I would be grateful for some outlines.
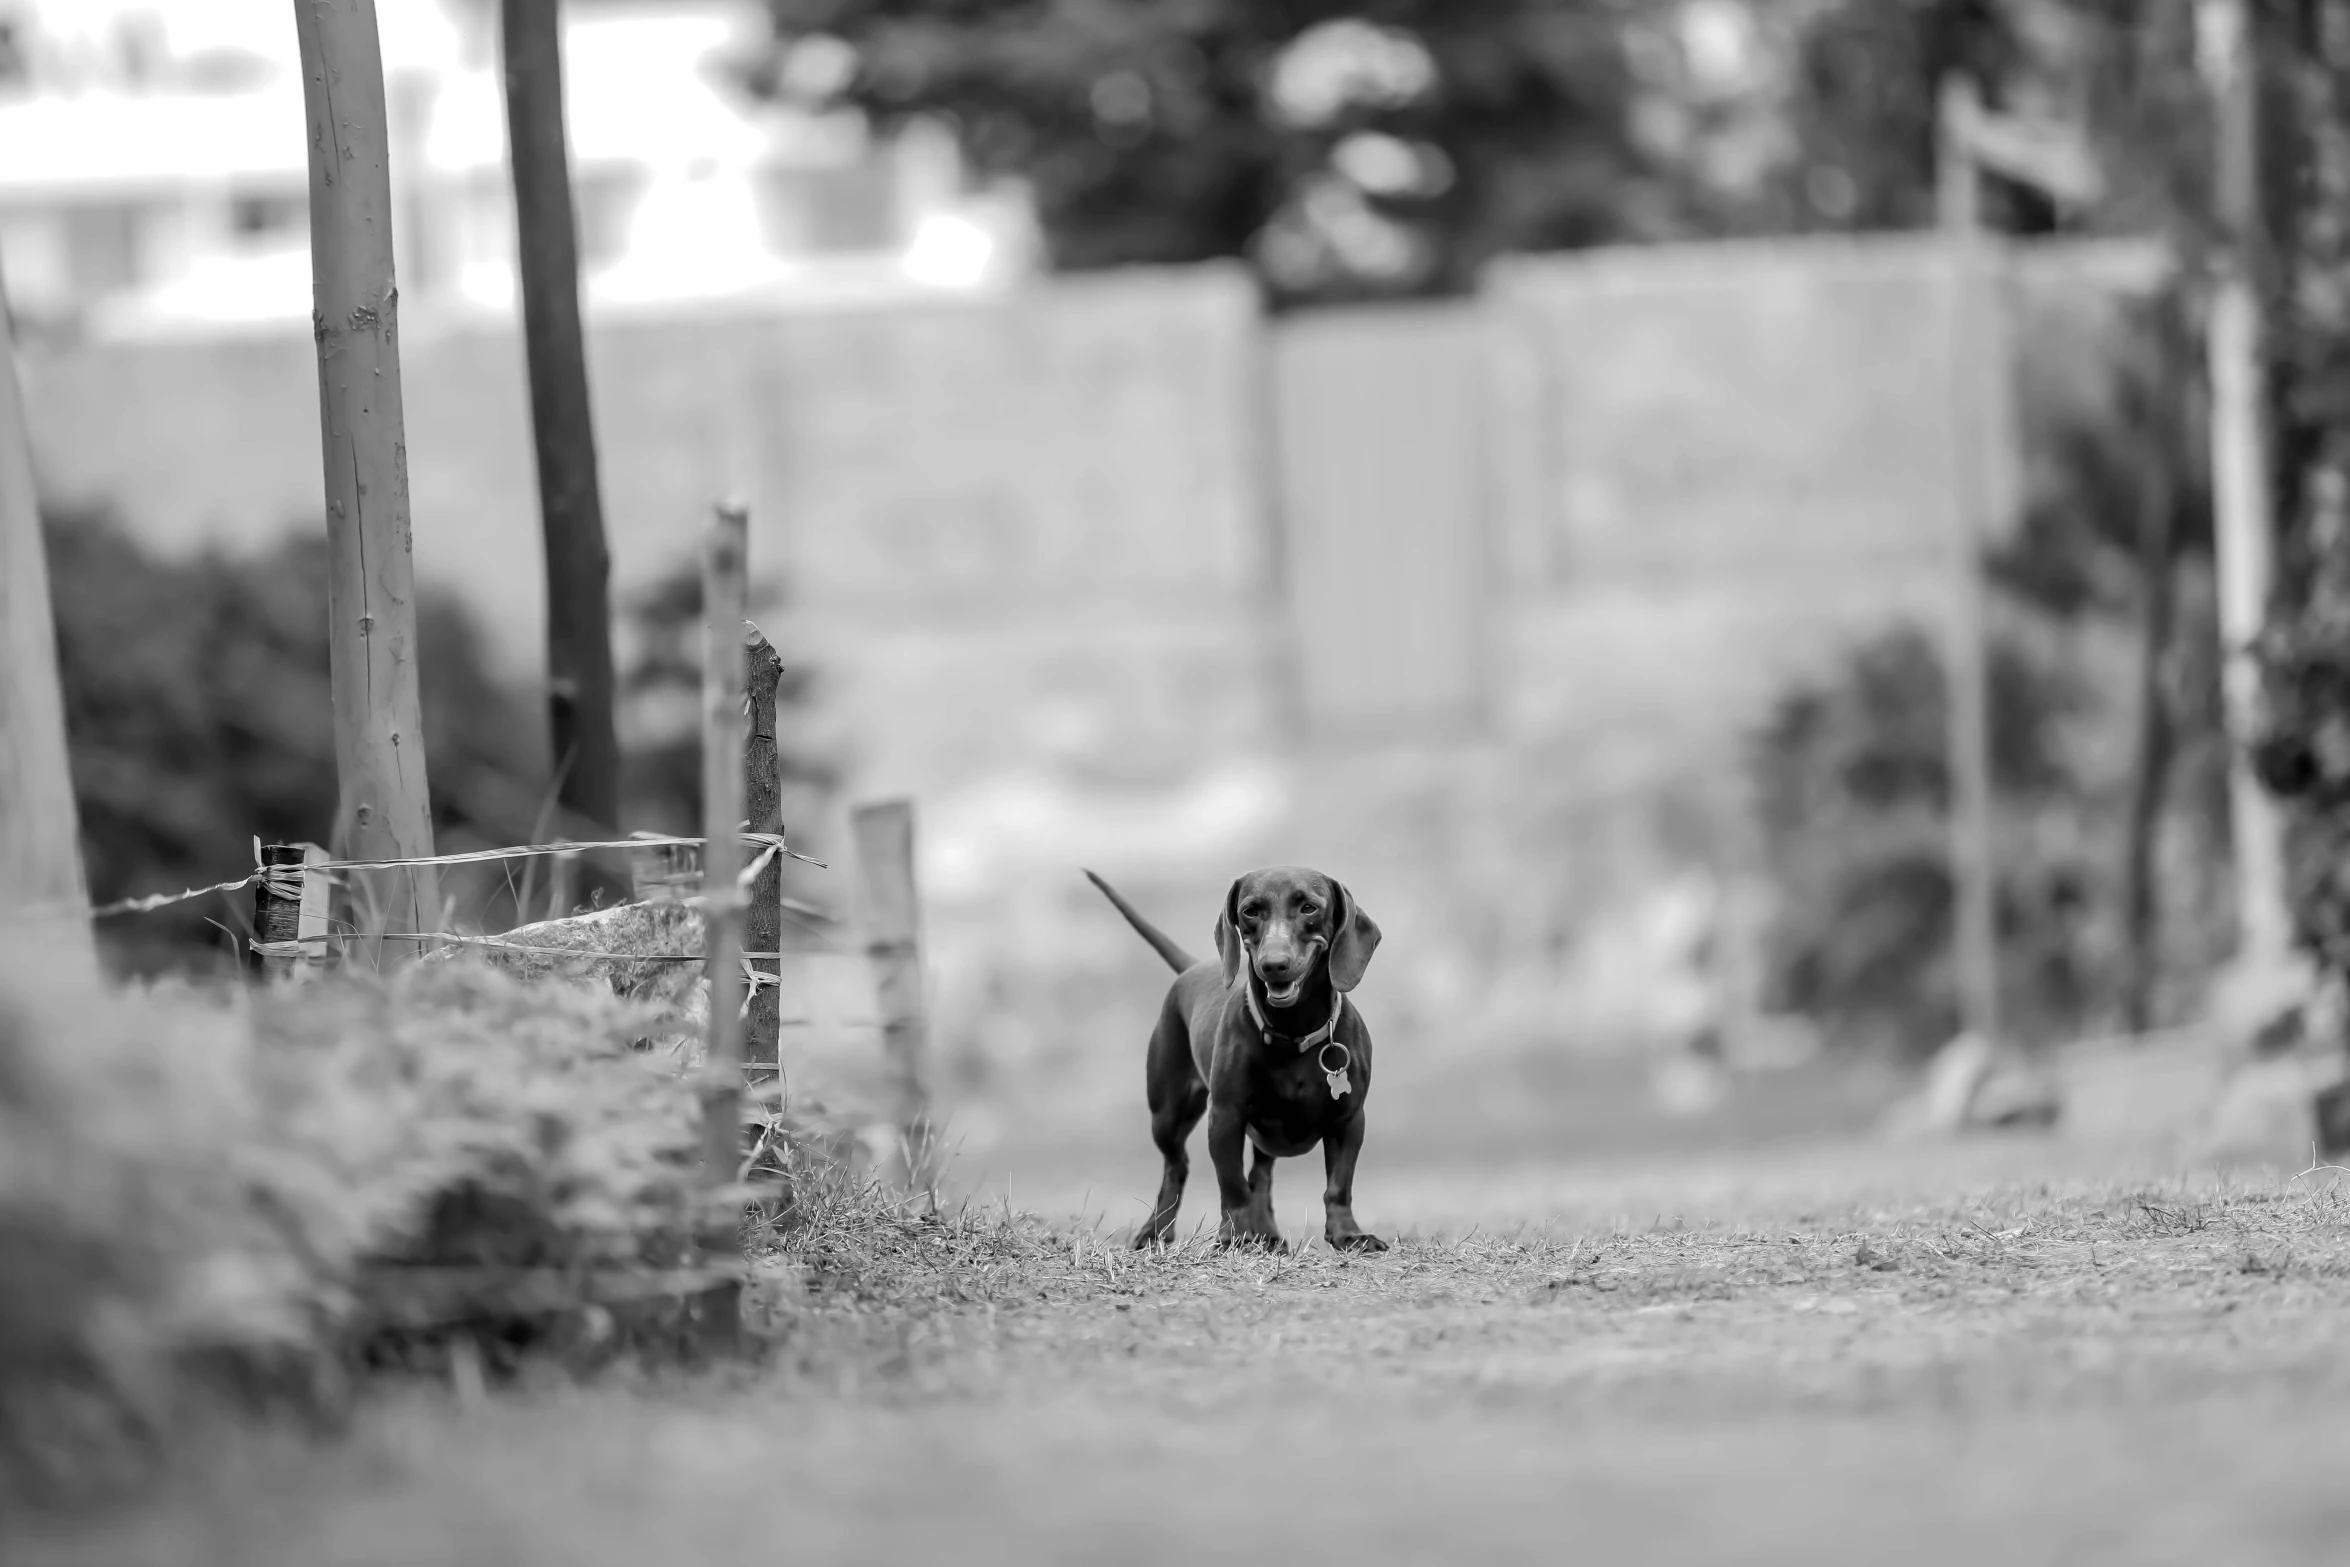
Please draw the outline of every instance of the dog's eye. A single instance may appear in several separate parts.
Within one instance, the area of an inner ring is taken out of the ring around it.
[[[1321,913],[1321,908],[1318,904],[1307,902],[1301,905],[1300,912],[1304,917],[1311,918]]]

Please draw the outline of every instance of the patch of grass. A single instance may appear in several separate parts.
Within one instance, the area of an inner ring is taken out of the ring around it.
[[[2350,1276],[2350,1193],[2316,1181],[2183,1176],[2159,1183],[2013,1183],[1960,1195],[1694,1224],[1597,1219],[1584,1229],[1553,1224],[1400,1234],[1387,1255],[1338,1254],[1317,1243],[1283,1254],[1217,1250],[1203,1223],[1167,1247],[1131,1252],[1124,1228],[1046,1220],[995,1202],[936,1211],[843,1178],[807,1186],[807,1228],[792,1237],[764,1236],[762,1253],[791,1272],[795,1372],[835,1388],[903,1378],[916,1389],[975,1385],[1023,1368],[1051,1379],[1136,1354],[1138,1334],[1154,1356],[1255,1363],[1277,1377],[1317,1363],[1406,1365],[1451,1342],[1498,1348],[1559,1333],[1617,1331],[1692,1313],[1723,1325],[1731,1345],[1764,1343],[1789,1325],[1895,1313],[1921,1333],[1981,1337],[2099,1330],[2125,1323],[2148,1346],[2195,1335],[2241,1309],[2320,1311]]]

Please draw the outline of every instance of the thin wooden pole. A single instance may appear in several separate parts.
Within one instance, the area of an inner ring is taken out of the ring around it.
[[[344,858],[404,860],[434,853],[417,669],[417,642],[384,83],[374,0],[294,0],[306,105],[314,308],[330,570],[330,658],[339,794],[334,846]],[[358,957],[373,966],[410,952],[386,953],[385,933],[432,931],[441,913],[437,870],[429,866],[375,874],[353,888]]]
[[[876,986],[899,1145],[894,1178],[907,1189],[917,1189],[929,1178],[930,1126],[926,1064],[926,1029],[921,952],[919,891],[915,871],[915,823],[912,802],[900,799],[859,806],[851,815],[857,855],[858,913]]]
[[[703,1178],[710,1200],[701,1244],[706,1262],[731,1266],[739,1257],[739,1209],[721,1195],[734,1185],[742,1150],[742,926],[744,899],[738,884],[742,847],[746,672],[745,609],[748,516],[744,504],[720,503],[704,536],[702,558],[704,623],[703,724],[703,886],[708,1015],[703,1081]],[[737,1291],[727,1287],[708,1296],[703,1304],[707,1341],[715,1347],[731,1342],[736,1330]]]
[[[768,956],[747,961],[746,982],[756,973],[746,1015],[746,1090],[760,1096],[761,1105],[778,1104],[785,1081],[781,1060],[782,893],[783,855],[771,854],[750,887],[746,924],[748,949]],[[780,835],[784,831],[781,794],[782,773],[778,731],[778,684],[784,672],[780,656],[759,629],[746,621],[746,646],[749,662],[749,732],[744,755],[746,818],[751,832]],[[788,1151],[778,1136],[751,1175],[768,1187],[763,1212],[787,1225],[795,1221]]]
[[[580,304],[577,232],[565,134],[559,0],[501,0],[501,33],[506,111],[517,227],[518,276],[544,548],[549,719],[559,801],[566,810],[598,825],[602,837],[618,822],[620,760],[614,718],[614,676],[610,639],[609,572]],[[626,892],[625,880],[617,868],[593,860],[581,868],[593,883],[616,897]]]
[[[2251,771],[2248,746],[2257,722],[2260,676],[2253,648],[2265,620],[2273,573],[2274,512],[2261,281],[2266,260],[2259,191],[2258,74],[2252,11],[2243,0],[2201,0],[2202,62],[2218,102],[2217,198],[2222,239],[2214,254],[2207,330],[2216,558],[2225,706],[2230,737],[2229,796],[2239,924],[2238,961],[2248,968],[2263,969],[2283,960],[2291,941],[2278,811]]]
[[[763,633],[746,623],[749,694],[749,727],[743,765],[747,823],[752,833],[782,833],[781,775],[777,722],[777,683],[784,672],[780,657]],[[780,961],[762,958],[750,961],[752,969],[766,977],[750,995],[745,1038],[746,1086],[755,1092],[769,1091],[780,1081]],[[751,886],[746,916],[746,946],[756,953],[780,953],[783,856],[771,855]]]
[[[49,584],[21,387],[17,377],[12,327],[4,291],[0,293],[0,900],[18,911],[52,910],[32,923],[54,959],[91,978],[96,972],[70,767]],[[26,926],[12,923],[10,941],[21,940]]]
[[[1953,74],[1941,90],[1938,145],[1938,220],[1948,251],[1955,446],[1947,709],[1951,788],[1950,846],[1957,990],[1962,1027],[1990,1045],[2000,1043],[2000,1033],[1986,595],[1980,552],[1993,504],[1983,389],[1986,377],[2002,368],[1983,363],[1988,272],[1979,235],[1976,174],[1967,138],[1980,109],[1971,80]]]

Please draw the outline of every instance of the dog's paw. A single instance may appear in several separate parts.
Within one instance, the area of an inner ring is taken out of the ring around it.
[[[1326,1237],[1333,1249],[1341,1251],[1370,1253],[1387,1251],[1389,1247],[1385,1241],[1373,1234],[1359,1232],[1351,1235]]]

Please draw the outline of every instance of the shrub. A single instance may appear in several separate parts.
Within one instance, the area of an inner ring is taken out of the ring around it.
[[[180,561],[149,554],[103,511],[48,511],[44,517],[68,733],[87,878],[95,901],[228,880],[252,869],[254,840],[328,842],[337,800],[328,688],[327,561],[323,529],[250,556],[211,552]],[[542,729],[524,698],[496,676],[477,627],[457,602],[427,588],[418,602],[420,675],[436,829],[457,841],[514,842],[529,838],[547,775]],[[101,935],[116,967],[140,973],[185,966],[222,944],[221,907],[207,901],[105,924]]]
[[[0,1488],[51,1499],[112,1485],[186,1423],[266,1394],[331,1411],[348,1370],[398,1359],[414,1342],[400,1325],[416,1267],[551,1270],[556,1304],[582,1304],[587,1270],[661,1270],[684,1258],[695,1196],[699,1103],[685,1064],[634,1048],[651,1019],[602,987],[523,982],[467,960],[413,965],[388,980],[349,978],[250,994],[171,981],[100,997],[59,989],[33,952],[0,953]],[[471,1302],[470,1328],[513,1350],[537,1345],[545,1317],[508,1311],[494,1290]]]
[[[1905,627],[1861,644],[1832,678],[1787,694],[1758,738],[1751,764],[1777,911],[1765,940],[1771,1004],[1813,1015],[1840,1045],[1914,1056],[1934,1049],[1954,1033],[1958,1013],[1952,974],[1945,682],[1938,650],[1923,632]],[[2015,1023],[2038,1032],[2077,1026],[2096,983],[2078,930],[2085,907],[2105,878],[2094,857],[2076,779],[2059,743],[2059,728],[2079,710],[2083,693],[2060,671],[2039,666],[2013,643],[2000,643],[1991,663],[1992,700],[2001,715],[1991,762],[2001,809],[1996,876],[2005,1002]]]

